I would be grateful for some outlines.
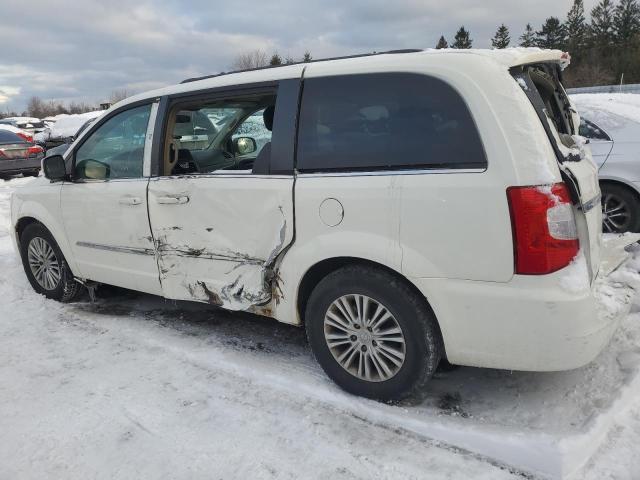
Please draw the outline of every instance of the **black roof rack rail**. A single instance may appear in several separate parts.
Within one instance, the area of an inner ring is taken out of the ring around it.
[[[378,52],[350,55],[318,59],[307,62],[300,61],[281,65],[269,65],[261,67],[223,72],[216,74],[207,75],[198,77],[188,78],[179,83],[183,84],[216,77],[231,74],[240,73],[263,70],[275,68],[279,68],[287,66],[329,61],[366,57],[387,54],[393,54],[414,53],[424,51],[421,49],[396,49],[398,50],[393,50]]]

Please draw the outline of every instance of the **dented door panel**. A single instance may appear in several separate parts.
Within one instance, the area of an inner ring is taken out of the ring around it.
[[[278,286],[274,266],[278,256],[293,240],[293,202],[292,198],[293,176],[257,176],[242,174],[237,176],[227,175],[198,175],[178,177],[161,177],[152,179],[149,185],[149,214],[156,250],[160,282],[166,298],[205,302],[233,310],[256,310],[256,306],[265,305],[271,301]]]

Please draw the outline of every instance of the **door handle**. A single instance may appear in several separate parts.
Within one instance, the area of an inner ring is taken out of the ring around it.
[[[189,196],[183,195],[179,195],[181,196],[165,196],[157,197],[156,202],[159,204],[184,204],[189,202]]]
[[[123,205],[140,205],[142,202],[141,198],[137,197],[124,197],[120,198],[119,203]]]

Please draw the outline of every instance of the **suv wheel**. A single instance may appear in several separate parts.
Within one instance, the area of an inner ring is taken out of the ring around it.
[[[634,193],[622,186],[618,185],[605,184],[601,186],[602,198],[603,232],[610,233],[636,232],[640,231],[640,205]]]
[[[20,248],[23,266],[27,277],[35,291],[44,295],[49,298],[65,302],[73,301],[81,289],[81,285],[75,280],[61,251],[49,231],[43,225],[34,223],[27,226],[20,237]]]
[[[348,266],[340,269],[328,275],[315,287],[309,299],[305,313],[307,335],[316,359],[329,377],[345,390],[354,394],[385,401],[402,399],[424,384],[432,375],[441,357],[441,341],[435,319],[425,301],[417,295],[403,282],[392,275],[374,268],[362,266]]]

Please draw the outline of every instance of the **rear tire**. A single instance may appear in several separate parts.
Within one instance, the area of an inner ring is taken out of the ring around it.
[[[636,195],[629,188],[615,184],[605,183],[601,185],[603,221],[603,232],[608,233],[640,232],[640,203]]]
[[[425,384],[432,376],[441,358],[442,344],[435,317],[424,299],[413,291],[404,281],[387,272],[372,267],[355,265],[341,268],[329,274],[315,287],[308,300],[305,317],[307,335],[315,357],[328,376],[343,389],[353,394],[383,401],[394,401],[403,399]]]
[[[50,232],[42,224],[32,223],[25,228],[20,237],[20,251],[24,270],[29,281],[35,291],[49,298],[64,302],[69,302],[75,299],[81,290],[81,285],[75,279],[61,251]]]

